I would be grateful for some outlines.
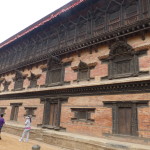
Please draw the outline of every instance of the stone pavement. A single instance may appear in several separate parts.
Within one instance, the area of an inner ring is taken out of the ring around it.
[[[18,141],[20,137],[6,133],[2,132],[2,140],[0,140],[0,150],[32,150],[32,146],[34,145],[38,145],[37,144],[41,146],[41,149],[39,150],[66,150],[68,149],[57,147],[58,146],[54,146],[47,144],[37,141],[33,140],[29,140],[29,142],[20,142]]]

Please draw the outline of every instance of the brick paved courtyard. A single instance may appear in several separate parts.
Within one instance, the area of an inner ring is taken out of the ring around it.
[[[41,149],[39,150],[65,150],[67,149],[57,147],[55,146],[50,145],[40,142],[33,140],[29,140],[29,142],[28,143],[24,142],[19,142],[18,140],[20,137],[14,135],[8,134],[3,132],[2,135],[2,140],[0,140],[0,150],[32,150],[32,146],[34,145],[38,145],[37,144],[41,146]]]

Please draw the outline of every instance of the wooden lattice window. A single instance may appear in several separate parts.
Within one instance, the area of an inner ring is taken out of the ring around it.
[[[129,18],[129,16],[133,16],[133,15],[137,14],[137,3],[135,2],[131,2],[133,3],[128,3],[128,5],[126,7],[126,14]]]
[[[5,110],[8,108],[4,107],[0,107],[0,114],[5,114]]]
[[[24,116],[30,116],[35,117],[35,113],[34,115],[36,109],[38,108],[36,107],[25,107],[26,112]]]
[[[48,60],[48,66],[46,78],[46,85],[48,86],[55,85],[59,85],[63,83],[64,73],[63,65],[61,63],[59,59],[53,56]]]
[[[91,122],[95,121],[91,118],[91,113],[94,113],[95,112],[95,108],[71,108],[72,112],[74,112],[74,117],[70,119],[73,121],[93,121]]]
[[[84,17],[80,16],[78,21],[77,28],[77,40],[80,40],[78,41],[85,39],[86,38],[87,28],[87,21]]]
[[[138,57],[134,51],[131,46],[126,43],[122,41],[118,41],[112,45],[110,49],[111,49],[109,59],[109,79],[125,77],[133,76],[137,76],[139,72],[139,70]]]
[[[119,27],[120,26],[121,14],[121,6],[117,3],[114,1],[113,1],[109,4],[108,8],[107,13],[109,24],[109,30],[111,30]]]

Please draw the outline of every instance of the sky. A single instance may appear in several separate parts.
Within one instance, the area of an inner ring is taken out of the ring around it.
[[[67,3],[71,1],[72,0],[0,0],[0,43],[4,41],[15,34],[32,24],[42,18],[59,8]]]

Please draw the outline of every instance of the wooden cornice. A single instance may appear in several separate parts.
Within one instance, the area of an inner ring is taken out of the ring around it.
[[[138,93],[145,93],[150,92],[150,80],[147,80],[143,81],[129,82],[123,83],[119,83],[103,85],[98,85],[82,87],[67,88],[63,89],[59,89],[40,91],[26,92],[18,93],[4,94],[0,96],[0,100],[11,99],[18,99],[37,98],[52,97],[56,98],[57,96],[62,97],[76,96],[80,96],[99,95],[107,95],[119,94]]]

